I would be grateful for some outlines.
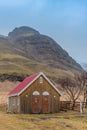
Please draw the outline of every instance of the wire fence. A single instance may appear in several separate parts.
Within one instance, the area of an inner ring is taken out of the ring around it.
[[[80,102],[75,102],[74,106],[73,107],[73,102],[69,101],[61,101],[60,104],[60,110],[63,111],[73,110],[76,111],[80,111]],[[86,103],[84,102],[82,102],[82,109],[86,108]]]

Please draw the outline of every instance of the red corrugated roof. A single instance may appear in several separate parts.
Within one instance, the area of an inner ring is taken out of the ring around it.
[[[12,95],[18,94],[19,93],[29,84],[41,73],[39,72],[40,73],[36,73],[26,78],[15,88],[9,93],[9,96]]]

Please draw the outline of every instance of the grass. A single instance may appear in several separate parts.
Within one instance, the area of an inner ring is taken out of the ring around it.
[[[5,112],[4,111],[4,107],[2,111],[2,109],[0,109],[0,130],[34,130],[32,129],[37,130],[64,130],[62,129],[67,130],[87,130],[87,109],[85,109],[84,114],[81,115],[80,113],[75,111],[76,112],[70,111],[66,112],[62,112],[54,114],[8,114]],[[19,82],[12,82],[7,81],[3,82],[0,82],[0,104],[8,102],[7,101],[7,96],[8,92],[10,92],[13,88],[19,84]]]
[[[16,54],[5,53],[7,54],[0,53],[0,60],[3,60],[4,58],[11,59],[15,58],[19,59],[17,58],[29,60],[27,58]]]
[[[62,129],[67,130],[87,130],[87,110],[84,111],[86,112],[82,115],[78,112],[74,112],[70,111],[66,112],[62,112],[54,114],[6,114],[5,112],[1,112],[0,110],[0,129],[3,130],[16,130],[14,129],[21,130],[34,130],[32,129],[37,130],[64,130]]]
[[[74,74],[70,71],[62,70],[58,68],[52,67],[54,66],[49,66],[48,62],[44,61],[41,62],[34,60],[31,59],[26,57],[26,56],[19,55],[14,53],[13,55],[12,51],[10,54],[9,50],[7,53],[5,53],[1,51],[0,54],[0,73],[12,73],[14,72],[26,74],[31,74],[39,71],[43,71],[44,72],[49,76],[53,77],[55,79],[59,77],[63,77],[67,75],[67,76],[72,77],[73,75]],[[57,64],[56,62],[55,64]],[[18,51],[19,53],[19,50]]]
[[[7,98],[8,93],[21,82],[16,82],[4,81],[5,82],[0,82],[0,104],[7,103],[8,99]]]

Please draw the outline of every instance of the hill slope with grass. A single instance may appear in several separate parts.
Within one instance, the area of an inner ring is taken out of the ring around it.
[[[80,73],[84,71],[80,65],[70,56],[69,55],[60,45],[51,38],[47,36],[41,34],[36,30],[29,27],[21,26],[23,27],[16,28],[11,32],[9,33],[7,37],[0,35],[0,72],[1,74],[8,73],[13,73],[15,72],[21,74],[27,74],[29,75],[36,72],[41,71],[45,72],[48,76],[54,78],[52,79],[56,79],[59,77],[69,75],[67,76],[71,76],[75,73]]]

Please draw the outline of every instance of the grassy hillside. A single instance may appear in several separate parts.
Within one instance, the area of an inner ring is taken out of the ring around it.
[[[19,74],[27,74],[29,75],[36,72],[43,71],[46,75],[47,73],[47,76],[57,79],[57,78],[65,76],[73,76],[74,74],[70,71],[59,69],[49,66],[47,63],[40,63],[35,61],[22,56],[16,54],[4,53],[0,53],[0,72],[1,74],[8,73],[8,74],[11,73],[17,72]]]
[[[31,28],[27,27],[18,27],[20,28],[15,28],[12,32],[11,31],[7,37],[0,37],[0,74],[8,73],[13,73],[15,72],[19,74],[27,74],[29,75],[36,72],[41,71],[42,71],[48,76],[55,81],[57,81],[59,77],[60,78],[66,76],[72,77],[74,74],[75,73],[80,73],[84,71],[78,63],[71,57],[69,55],[66,51],[62,48],[51,38],[47,36],[41,34],[37,31]]]
[[[4,103],[7,103],[8,101],[8,100],[7,96],[10,91],[17,86],[20,82],[16,82],[4,81],[5,82],[0,82],[0,105]]]

